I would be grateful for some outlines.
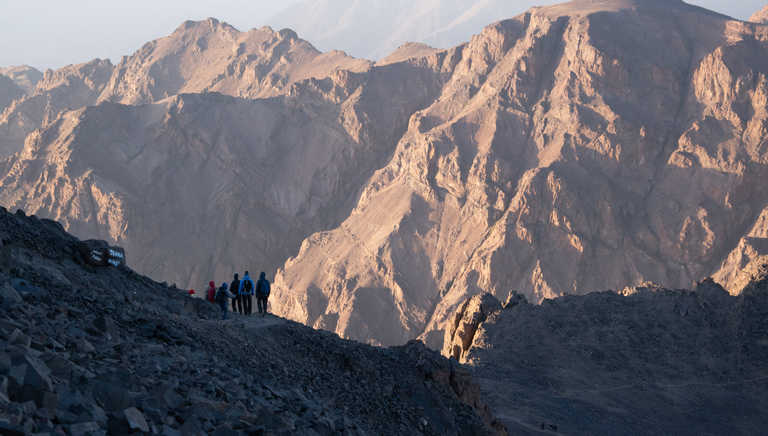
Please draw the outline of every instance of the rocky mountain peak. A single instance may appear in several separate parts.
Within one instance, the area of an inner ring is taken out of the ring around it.
[[[749,20],[751,22],[763,24],[768,24],[768,5],[765,6],[765,7],[751,16]]]

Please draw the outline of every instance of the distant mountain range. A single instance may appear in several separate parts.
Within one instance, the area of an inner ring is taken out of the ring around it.
[[[115,65],[103,59],[46,72],[36,83],[33,72],[3,81],[8,102],[0,117],[0,205],[57,219],[78,236],[104,238],[127,248],[129,263],[139,271],[193,289],[246,269],[274,274],[275,312],[342,336],[379,344],[398,344],[417,337],[439,350],[454,310],[473,294],[488,292],[502,298],[515,289],[532,301],[651,281],[675,288],[712,274],[730,293],[741,293],[751,271],[768,257],[768,192],[763,187],[768,174],[768,63],[768,26],[738,21],[676,0],[581,0],[529,11],[487,26],[470,41],[442,51],[418,44],[405,45],[376,63],[335,52],[322,52],[290,30],[256,29],[244,33],[214,19],[185,23],[168,36],[151,42]]]
[[[401,45],[408,42],[417,42],[440,48],[448,48],[467,41],[471,35],[478,33],[488,24],[517,15],[525,10],[531,2],[516,0],[353,0],[348,1],[328,0],[304,0],[288,7],[285,11],[270,19],[270,25],[277,28],[287,27],[293,29],[323,50],[342,49],[352,56],[375,60],[385,57]],[[554,4],[557,0],[541,0],[537,4]]]

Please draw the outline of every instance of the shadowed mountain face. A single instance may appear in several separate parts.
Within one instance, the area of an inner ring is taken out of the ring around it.
[[[486,291],[502,297],[515,288],[535,302],[566,293],[577,293],[651,280],[676,288],[712,274],[735,294],[750,280],[739,271],[755,269],[768,253],[768,191],[762,188],[767,175],[768,28],[736,21],[680,1],[644,0],[578,1],[542,8],[490,26],[466,44],[444,51],[407,45],[376,66],[336,52],[321,54],[289,31],[254,30],[244,34],[214,20],[184,24],[171,36],[151,43],[116,66],[100,60],[48,73],[31,96],[16,101],[0,118],[0,149],[18,153],[0,163],[0,204],[60,220],[77,234],[98,236],[127,246],[137,270],[193,288],[236,271],[280,268],[273,287],[275,311],[298,321],[372,343],[397,344],[418,336],[439,350],[451,315],[467,297]]]
[[[461,351],[459,360],[471,366],[485,393],[487,401],[512,434],[538,434],[542,430],[564,434],[667,434],[690,435],[713,434],[749,435],[759,433],[768,425],[767,407],[768,375],[765,362],[768,357],[768,281],[762,273],[739,297],[731,296],[711,280],[698,283],[694,291],[670,290],[653,287],[624,289],[623,296],[611,291],[548,300],[539,307],[514,298],[503,306],[491,295],[475,296],[456,313],[454,350]]]
[[[24,65],[22,66],[6,67],[4,68],[0,67],[0,74],[8,77],[13,80],[15,84],[23,90],[27,94],[32,92],[38,82],[42,79],[43,75],[41,72],[29,66]]]

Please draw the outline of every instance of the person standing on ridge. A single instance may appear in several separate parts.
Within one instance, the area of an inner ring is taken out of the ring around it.
[[[237,312],[242,313],[241,301],[239,297],[239,293],[240,283],[239,276],[236,272],[234,275],[234,280],[230,283],[229,291],[232,295],[232,312],[235,313]]]
[[[218,303],[222,311],[222,320],[226,320],[228,315],[228,310],[227,303],[228,299],[232,299],[236,296],[228,291],[227,283],[225,281],[218,290],[215,297],[216,302]]]
[[[256,294],[258,310],[264,317],[267,313],[268,301],[271,289],[270,282],[266,278],[264,272],[261,272],[258,280],[256,286]]]
[[[214,303],[215,301],[216,291],[216,287],[214,281],[210,281],[206,296],[207,301]]]
[[[251,315],[252,311],[252,297],[255,289],[254,283],[250,277],[247,270],[240,284],[239,291],[239,295],[242,300],[243,308],[245,315]]]

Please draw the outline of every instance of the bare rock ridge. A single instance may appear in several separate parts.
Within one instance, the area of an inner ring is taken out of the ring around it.
[[[429,107],[415,113],[392,158],[367,184],[355,209],[337,229],[312,235],[305,240],[297,256],[288,260],[275,281],[280,313],[312,326],[331,329],[343,336],[385,344],[400,343],[417,335],[439,350],[456,309],[471,295],[488,292],[502,299],[514,288],[534,303],[561,295],[651,281],[674,287],[685,287],[698,278],[715,275],[735,294],[743,284],[738,272],[765,255],[767,197],[762,186],[767,174],[768,88],[768,30],[680,2],[578,1],[536,9],[516,18],[494,24],[451,53],[458,61],[440,95]]]
[[[0,433],[7,435],[53,433],[77,436],[95,434],[295,434],[318,435],[349,434],[479,435],[506,434],[503,426],[494,421],[468,371],[417,342],[385,350],[347,341],[279,318],[242,318],[236,315],[223,322],[215,306],[123,268],[92,267],[84,263],[77,248],[79,241],[65,232],[60,224],[0,209]]]
[[[749,20],[751,22],[763,24],[768,24],[768,5],[765,6],[765,7],[751,16]]]
[[[611,291],[545,300],[541,305],[515,304],[495,311],[477,326],[471,345],[462,352],[461,361],[471,366],[491,407],[513,434],[538,434],[541,430],[566,434],[731,434],[746,435],[760,433],[767,423],[768,374],[764,363],[768,353],[765,342],[768,337],[768,279],[763,275],[755,278],[740,296],[731,296],[711,279],[698,283],[693,290],[641,289],[626,297]],[[482,298],[488,301],[494,297],[486,294]]]
[[[284,93],[292,83],[309,78],[323,78],[340,68],[351,71],[366,70],[370,62],[351,58],[339,52],[321,53],[290,30],[275,31],[267,27],[242,32],[213,18],[198,22],[186,21],[171,35],[148,43],[131,56],[124,57],[116,67],[107,60],[95,60],[85,64],[73,65],[54,71],[47,71],[32,93],[9,110],[0,119],[0,129],[3,133],[0,144],[0,157],[7,156],[20,150],[26,136],[34,130],[48,125],[65,109],[75,109],[105,101],[129,104],[141,104],[150,103],[181,93],[217,92],[242,98],[269,97]]]

